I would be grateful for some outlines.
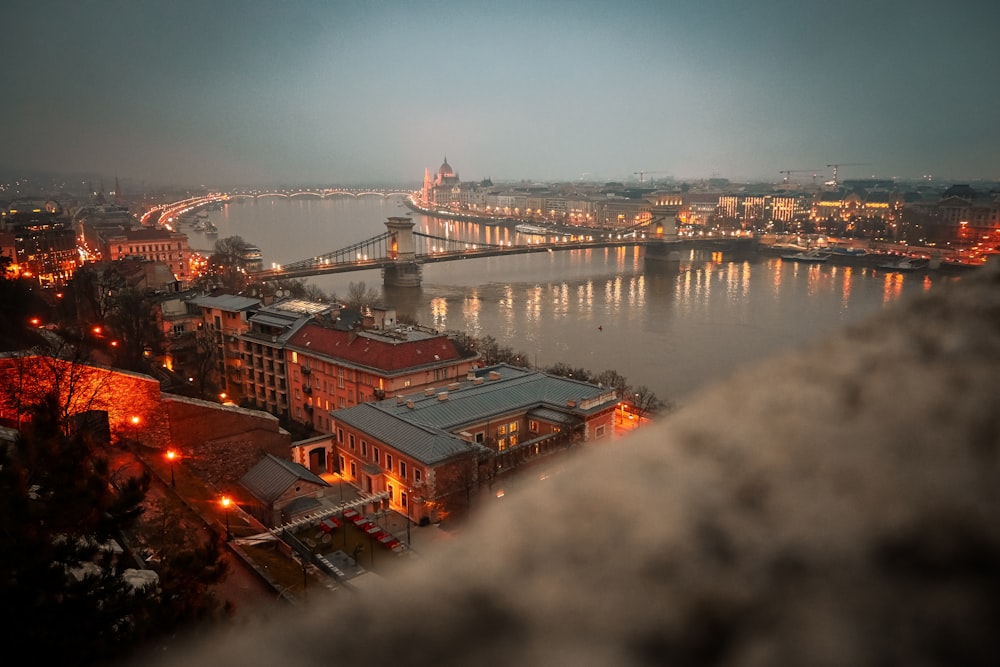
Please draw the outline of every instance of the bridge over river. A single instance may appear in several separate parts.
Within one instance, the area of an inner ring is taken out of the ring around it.
[[[693,247],[724,248],[750,247],[754,241],[749,237],[677,238],[675,219],[672,215],[654,215],[650,222],[623,230],[563,230],[548,228],[526,236],[527,241],[519,244],[494,244],[445,238],[414,231],[414,221],[408,217],[390,217],[386,222],[386,232],[344,248],[306,259],[252,273],[257,280],[296,278],[382,268],[384,285],[391,287],[415,287],[420,285],[422,264],[519,254],[641,245],[645,248],[647,258],[667,261],[679,259],[680,250]]]

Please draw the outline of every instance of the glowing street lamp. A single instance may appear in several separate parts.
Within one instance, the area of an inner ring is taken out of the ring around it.
[[[231,541],[232,537],[231,535],[229,513],[230,515],[230,507],[232,500],[227,496],[223,496],[221,499],[221,503],[225,510],[226,526],[226,542]]]
[[[130,417],[130,421],[133,427],[133,439],[138,443],[138,428],[140,421],[140,416],[134,415]]]
[[[175,485],[174,462],[178,455],[174,449],[169,449],[166,453],[166,457],[170,464],[171,480],[171,487],[175,489]]]

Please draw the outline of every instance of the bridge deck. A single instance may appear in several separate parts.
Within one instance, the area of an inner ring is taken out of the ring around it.
[[[424,264],[530,253],[654,245],[684,249],[693,248],[748,247],[755,241],[748,237],[713,237],[709,238],[667,240],[652,238],[608,238],[562,241],[505,246],[472,243],[450,240],[453,244],[461,244],[462,247],[447,248],[433,252],[422,252],[415,255],[413,263]],[[276,268],[259,271],[251,275],[262,280],[281,278],[295,278],[385,268],[399,263],[398,259],[388,254],[335,261],[329,261],[332,256],[350,256],[370,242],[382,243],[386,240],[384,234],[340,251]]]

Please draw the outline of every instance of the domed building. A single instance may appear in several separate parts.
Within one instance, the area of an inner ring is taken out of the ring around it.
[[[459,193],[461,183],[458,175],[449,164],[445,155],[444,161],[432,179],[429,169],[425,169],[424,182],[422,190],[422,198],[425,205],[436,206],[446,206],[453,200],[457,198],[452,196]]]

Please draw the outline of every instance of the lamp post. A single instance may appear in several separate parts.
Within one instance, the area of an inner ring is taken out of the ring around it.
[[[133,427],[133,438],[136,443],[138,443],[138,428],[140,421],[140,416],[134,415],[130,417],[130,421]]]
[[[407,531],[407,546],[409,547],[411,543],[410,524],[410,510],[412,489],[407,489],[406,501],[407,519],[406,525]]]
[[[228,496],[222,496],[221,503],[225,509],[226,529],[226,542],[231,541],[232,537],[231,535],[229,515],[230,511],[230,506],[232,502]]]
[[[175,488],[175,484],[174,463],[177,456],[177,452],[173,449],[169,449],[166,453],[166,457],[169,462],[170,466],[171,478],[171,487]]]

